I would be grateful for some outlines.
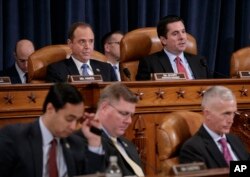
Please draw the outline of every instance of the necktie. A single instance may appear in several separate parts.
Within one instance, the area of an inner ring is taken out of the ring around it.
[[[58,173],[57,164],[56,155],[57,143],[56,139],[53,139],[51,142],[51,146],[49,152],[48,167],[49,177],[58,177]]]
[[[129,157],[118,143],[117,139],[115,138],[111,138],[111,139],[113,143],[116,148],[120,153],[126,161],[131,167],[136,175],[140,177],[144,177],[145,176],[140,166],[137,164]]]
[[[86,64],[84,64],[81,66],[82,70],[82,75],[85,76],[89,76],[87,69],[88,69],[88,65]]]
[[[28,83],[28,73],[25,73],[23,77],[24,77],[25,82],[23,83]]]
[[[118,69],[116,65],[113,65],[113,67],[115,74],[117,81],[118,79],[117,73],[117,69]]]
[[[232,159],[230,152],[227,146],[227,142],[225,138],[221,138],[219,141],[220,145],[221,143],[222,149],[222,150],[224,158],[228,165],[230,164],[230,162]]]
[[[184,73],[187,79],[188,79],[187,71],[186,70],[181,61],[181,58],[177,56],[175,60],[178,73]]]

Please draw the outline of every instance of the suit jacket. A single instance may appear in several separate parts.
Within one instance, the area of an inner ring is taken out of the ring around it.
[[[3,71],[2,71],[0,75],[2,76],[6,76],[10,77],[11,83],[14,84],[21,84],[21,82],[22,84],[21,79],[16,69],[15,64],[13,65],[9,68]]]
[[[43,163],[42,137],[40,128],[38,120],[34,122],[29,124],[19,124],[7,126],[4,128],[0,129],[0,176],[11,177],[42,177]],[[62,144],[63,153],[67,168],[68,176],[80,175],[88,173],[93,173],[104,169],[104,156],[98,155],[91,152],[87,150],[87,146],[81,137],[76,135],[72,135],[67,138],[60,139],[60,143]]]
[[[201,127],[196,134],[187,141],[184,144],[181,149],[179,158],[181,163],[202,162],[206,164],[208,168],[213,168],[228,167],[223,155],[211,137],[203,126],[201,126]],[[249,154],[244,147],[239,138],[231,134],[227,134],[226,136],[228,141],[237,157],[241,160],[250,160],[250,156]]]
[[[139,61],[138,69],[136,77],[136,80],[150,80],[151,78],[151,73],[173,73],[174,71],[171,64],[169,59],[166,53],[162,50],[163,51],[157,52],[144,58]],[[204,58],[200,56],[184,53],[184,55],[193,73],[195,79],[204,79],[208,77],[207,68],[202,64],[201,60],[204,60]]]
[[[102,141],[103,147],[105,151],[106,167],[108,166],[109,162],[109,157],[113,155],[118,157],[118,164],[120,167],[122,171],[123,176],[128,176],[135,175],[134,171],[133,170],[130,166],[124,159],[120,153],[113,144],[113,143],[109,137],[103,132],[102,135]],[[136,163],[140,166],[142,167],[141,163],[140,158],[136,149],[135,145],[131,142],[123,137],[119,137],[118,140],[122,145],[129,157]]]
[[[65,59],[63,60],[52,64],[47,67],[47,72],[46,81],[49,82],[66,82],[67,80],[67,76],[70,75],[80,75],[80,74],[72,58],[68,59]],[[107,63],[95,60],[90,59],[90,64],[92,68],[95,75],[101,75],[103,79],[103,81],[117,81],[115,73],[111,65]]]

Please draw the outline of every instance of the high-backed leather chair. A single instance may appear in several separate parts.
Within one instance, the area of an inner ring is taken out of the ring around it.
[[[30,83],[41,83],[45,82],[46,72],[47,66],[52,63],[62,60],[66,58],[69,58],[71,54],[71,49],[67,46],[69,45],[49,45],[37,50],[29,57],[28,62],[28,67],[29,79],[28,79]],[[94,51],[91,56],[92,59],[94,59],[102,61],[107,61],[105,56],[101,53],[97,51]]]
[[[241,49],[240,49],[234,52],[233,53],[231,56],[231,61],[230,72],[230,76],[233,77],[237,77],[239,71],[250,71],[250,47],[246,47]]]
[[[162,172],[167,175],[167,174],[171,174],[171,170],[173,165],[175,165],[179,163],[178,154],[179,156],[179,151],[183,143],[195,133],[201,125],[202,123],[203,118],[202,114],[194,112],[186,111],[177,111],[179,112],[174,112],[170,113],[165,116],[157,129],[157,150],[159,157],[160,165]]]
[[[134,81],[137,72],[139,60],[144,57],[155,52],[162,50],[162,45],[159,38],[158,37],[157,32],[155,27],[145,27],[128,32],[122,39],[121,42],[121,69],[122,71],[125,67],[126,68],[130,71],[131,75],[131,81]],[[185,51],[185,52],[193,54],[197,54],[197,47],[196,40],[192,35],[188,34],[187,35],[187,47]],[[124,73],[125,72],[121,72],[122,81],[123,80],[129,80]]]

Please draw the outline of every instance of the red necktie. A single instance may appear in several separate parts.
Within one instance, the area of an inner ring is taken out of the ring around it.
[[[53,139],[51,142],[51,146],[49,152],[48,167],[49,177],[58,177],[57,160],[56,162],[57,143],[56,139]]]
[[[221,143],[222,149],[222,150],[224,158],[228,165],[230,164],[230,162],[232,159],[230,152],[227,146],[227,142],[225,138],[221,138],[219,141],[220,145]]]
[[[186,70],[181,61],[181,58],[177,56],[175,60],[178,73],[184,73],[186,77],[186,79],[188,79],[188,75]]]

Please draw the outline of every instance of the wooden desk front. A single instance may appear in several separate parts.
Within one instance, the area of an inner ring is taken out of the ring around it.
[[[156,146],[157,144],[155,130],[164,115],[169,112],[181,110],[187,110],[199,112],[201,111],[200,105],[202,96],[206,88],[213,85],[222,85],[228,87],[233,91],[237,98],[239,111],[248,111],[250,107],[250,99],[248,91],[250,88],[250,80],[232,79],[220,79],[216,80],[204,80],[182,81],[152,82],[123,82],[140,98],[136,108],[136,114],[133,118],[133,121],[126,134],[127,137],[135,142],[141,144],[139,148],[141,157],[146,167],[147,175],[159,173],[159,165],[157,155]],[[12,123],[21,122],[28,122],[42,114],[42,105],[45,97],[51,84],[28,84],[24,85],[0,85],[0,126]],[[85,105],[88,110],[95,110],[98,99],[101,91],[108,83],[90,84],[74,84],[85,97],[86,103]],[[244,142],[250,147],[249,136],[249,126],[243,130],[247,131],[244,136],[245,136],[248,142]]]

